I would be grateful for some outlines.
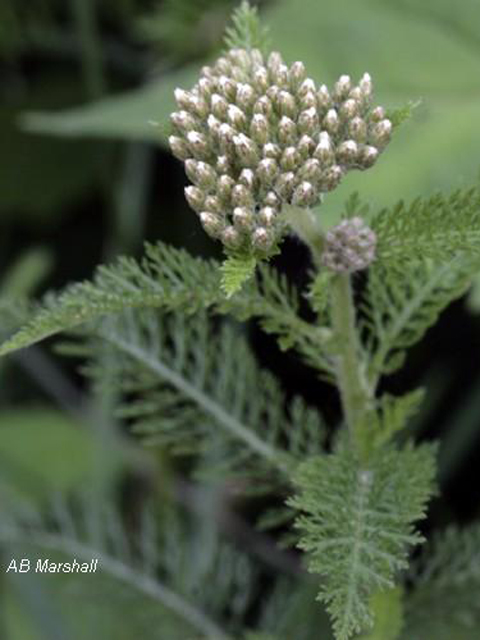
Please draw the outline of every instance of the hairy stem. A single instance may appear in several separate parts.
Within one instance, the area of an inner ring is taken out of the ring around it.
[[[360,348],[356,329],[355,314],[350,274],[336,274],[332,281],[331,304],[332,323],[336,342],[336,375],[345,421],[349,430],[352,442],[361,456],[365,458],[367,451],[364,435],[366,422],[370,408],[370,399],[365,380],[360,355]]]

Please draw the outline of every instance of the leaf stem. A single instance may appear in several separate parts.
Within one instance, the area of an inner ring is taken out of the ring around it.
[[[360,355],[360,347],[356,327],[356,318],[351,283],[351,276],[347,273],[336,274],[332,279],[331,300],[331,309],[332,321],[335,339],[335,370],[345,419],[353,445],[363,460],[369,454],[365,436],[366,421],[371,408],[371,399],[364,375],[364,369]]]

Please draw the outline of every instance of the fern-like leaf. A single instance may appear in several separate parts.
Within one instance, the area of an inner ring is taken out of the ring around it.
[[[380,264],[402,264],[413,260],[417,261],[429,258],[441,261],[445,261],[461,252],[469,254],[480,255],[480,192],[476,187],[465,190],[457,190],[448,197],[438,194],[426,199],[418,198],[408,206],[402,201],[392,208],[383,210],[372,220],[371,225],[377,235],[377,259]]]
[[[92,329],[100,338],[114,348],[116,353],[116,374],[127,401],[120,414],[133,422],[135,430],[151,443],[167,445],[176,453],[202,453],[207,455],[209,468],[221,462],[223,471],[237,472],[243,475],[265,480],[272,477],[272,470],[287,472],[293,462],[322,450],[325,433],[323,424],[317,412],[309,407],[298,397],[287,403],[276,379],[269,373],[259,368],[244,338],[231,325],[215,326],[202,314],[186,317],[178,313],[164,316],[144,310],[140,313],[130,312],[106,319]],[[90,355],[94,358],[99,348],[93,342]],[[94,368],[92,372],[101,378],[104,372]]]
[[[309,569],[324,579],[318,598],[325,603],[332,617],[336,640],[346,640],[372,626],[373,618],[369,603],[373,592],[392,588],[397,571],[405,568],[408,547],[423,540],[413,527],[415,521],[424,517],[426,504],[431,495],[434,472],[434,448],[424,445],[417,448],[409,446],[402,450],[389,449],[377,450],[367,466],[362,466],[351,451],[341,450],[331,456],[307,460],[300,468],[297,477],[298,494],[290,503],[301,512],[296,521],[301,533],[300,547],[310,555]]]
[[[393,372],[402,364],[406,349],[418,341],[429,327],[435,323],[442,310],[467,290],[475,273],[479,267],[480,262],[466,260],[460,257],[441,264],[426,262],[422,264],[405,266],[398,270],[376,265],[370,269],[368,282],[362,307],[363,316],[363,326],[368,350],[371,354],[369,376],[374,384],[381,375]]]
[[[480,627],[480,524],[477,523],[463,530],[451,527],[434,539],[417,563],[415,568],[414,587],[406,601],[406,626],[401,640],[477,640]]]
[[[250,6],[248,1],[244,0],[233,14],[232,19],[232,26],[226,29],[224,41],[227,49],[241,48],[246,49],[251,49],[255,48],[260,49],[264,54],[268,51],[270,40],[268,34],[268,28],[262,27],[258,14],[257,8]]]
[[[222,277],[221,285],[224,292],[229,297],[241,290],[243,284],[252,277],[255,271],[256,263],[255,258],[248,256],[228,256],[225,260],[221,267]]]

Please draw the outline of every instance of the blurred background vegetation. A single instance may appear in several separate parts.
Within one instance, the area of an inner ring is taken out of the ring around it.
[[[219,51],[224,27],[235,2],[226,0],[0,0],[0,125],[1,147],[0,186],[0,332],[6,335],[17,322],[22,307],[11,303],[89,276],[96,264],[110,260],[118,254],[141,255],[143,240],[161,239],[203,255],[219,255],[183,200],[184,173],[164,146],[175,86],[189,88],[200,66]],[[343,72],[357,79],[366,70],[373,76],[378,102],[390,108],[420,100],[412,119],[402,127],[379,164],[369,173],[350,176],[318,212],[326,227],[338,219],[347,196],[355,189],[375,210],[402,200],[475,183],[480,169],[480,7],[477,0],[335,0],[270,0],[259,5],[264,21],[270,26],[272,43],[288,61],[303,60],[314,80],[330,84]],[[112,417],[110,386],[87,384],[71,362],[55,355],[44,343],[0,363],[0,518],[6,518],[11,505],[33,504],[41,508],[57,497],[68,500],[81,489],[92,524],[109,500],[120,509],[122,522],[133,529],[140,504],[147,500],[165,505],[161,517],[171,522],[169,512],[179,495],[167,490],[172,478],[169,460],[159,450],[145,450],[127,438],[121,423]],[[474,288],[469,297],[454,304],[410,355],[404,370],[387,381],[386,387],[398,393],[423,384],[429,393],[413,429],[426,438],[440,438],[441,496],[432,504],[430,528],[452,521],[464,523],[480,515],[477,487],[480,477],[480,288]],[[15,640],[70,638],[174,638],[157,607],[138,607],[134,596],[93,579],[67,580],[22,580],[1,574],[0,579],[0,637]],[[338,410],[336,395],[251,326],[250,336],[262,365],[274,369],[289,392],[300,392],[334,423]],[[294,282],[303,283],[309,259],[301,245],[289,240],[277,264]],[[242,527],[237,523],[234,543],[249,550],[251,540],[238,535]],[[2,563],[10,551],[2,550]]]

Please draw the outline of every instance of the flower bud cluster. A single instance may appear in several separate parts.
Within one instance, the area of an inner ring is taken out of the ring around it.
[[[299,61],[287,67],[279,53],[272,52],[266,60],[258,50],[232,49],[211,67],[204,67],[199,80],[190,92],[177,89],[175,95],[179,110],[172,114],[171,119],[175,132],[169,139],[173,153],[185,163],[186,172],[193,185],[186,188],[187,201],[198,214],[207,234],[220,239],[229,250],[244,250],[260,257],[269,255],[285,231],[285,221],[280,214],[284,203],[306,208],[318,204],[323,194],[334,189],[350,169],[366,169],[373,165],[390,139],[392,126],[381,107],[371,107],[372,81],[367,73],[355,87],[348,76],[341,76],[331,92],[324,84],[318,88]]]
[[[364,269],[372,263],[375,257],[376,243],[376,236],[373,230],[359,217],[355,217],[343,221],[326,234],[324,251],[322,255],[323,264],[332,271],[339,272],[352,272]]]

